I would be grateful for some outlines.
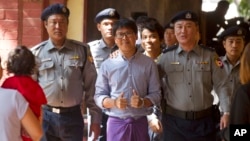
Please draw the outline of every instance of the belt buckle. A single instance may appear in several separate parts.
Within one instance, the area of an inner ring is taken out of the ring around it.
[[[55,113],[60,114],[60,109],[54,108],[52,108],[52,112]]]

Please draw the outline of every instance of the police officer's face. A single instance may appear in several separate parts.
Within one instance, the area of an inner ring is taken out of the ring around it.
[[[161,43],[159,36],[157,32],[151,32],[151,31],[147,29],[143,29],[141,33],[141,44],[144,49],[146,52],[150,52],[159,51]]]
[[[97,29],[100,31],[103,38],[108,38],[112,37],[113,39],[112,32],[112,28],[115,21],[118,21],[115,19],[104,19],[99,23],[97,25]]]
[[[135,52],[136,48],[135,45],[137,38],[137,34],[132,31],[134,30],[127,28],[124,27],[124,28],[117,29],[115,37],[115,42],[117,46],[118,46],[120,51],[124,53],[133,52]]]
[[[177,41],[176,37],[174,33],[174,29],[170,28],[167,28],[164,33],[164,39],[165,43],[167,46],[171,46],[177,43]]]
[[[243,37],[239,36],[231,36],[227,37],[223,42],[223,45],[226,51],[226,55],[230,57],[236,57],[238,59],[241,55],[242,52],[244,48],[244,42]]]
[[[47,20],[47,21],[44,22],[45,27],[47,30],[49,36],[53,41],[57,41],[64,40],[66,37],[67,32],[68,28],[68,21],[66,17],[64,15],[60,14],[56,14],[49,16]]]
[[[189,44],[194,44],[197,40],[197,35],[199,31],[198,29],[198,25],[195,22],[187,20],[180,20],[176,22],[175,21],[174,28],[175,34],[178,42],[180,42],[178,43],[182,45]]]

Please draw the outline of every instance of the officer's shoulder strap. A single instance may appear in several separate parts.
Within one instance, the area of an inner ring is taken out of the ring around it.
[[[96,46],[94,45],[100,44],[100,40],[96,40],[86,43],[91,47],[92,46]]]
[[[48,42],[48,40],[44,41],[38,44],[31,48],[30,49],[32,53],[36,56],[37,56],[42,47],[44,47]]]
[[[200,44],[199,46],[204,49],[214,52],[215,50],[215,48],[203,45],[204,44]]]
[[[178,44],[176,44],[167,48],[164,48],[162,51],[162,53],[164,53],[174,50],[178,48]]]

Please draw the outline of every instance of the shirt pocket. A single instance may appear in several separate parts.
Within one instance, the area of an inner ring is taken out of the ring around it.
[[[52,60],[48,60],[50,61],[41,62],[39,69],[39,81],[44,82],[51,81],[55,79],[54,62]]]
[[[211,83],[212,75],[211,68],[209,64],[209,63],[207,64],[196,64],[194,67],[195,72],[196,76],[199,76],[195,78],[197,79],[200,78],[201,78],[200,82],[204,83],[204,82],[208,84]]]
[[[82,79],[82,78],[81,75],[82,77],[83,66],[83,62],[80,60],[66,60],[64,63],[65,75],[66,79],[77,80]]]
[[[176,65],[178,64],[174,65],[168,65],[166,69],[168,83],[183,83],[184,79],[184,71],[183,73],[184,69],[184,66],[180,64]]]

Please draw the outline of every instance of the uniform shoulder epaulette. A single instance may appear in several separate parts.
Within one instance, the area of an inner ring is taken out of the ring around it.
[[[80,41],[69,39],[68,39],[71,43],[76,44],[80,46],[84,46],[87,47],[88,45],[87,44]]]
[[[95,46],[100,44],[100,40],[93,40],[95,41],[88,42],[88,44],[91,48],[91,46]]]
[[[210,50],[211,51],[215,51],[215,48],[203,45],[204,44],[200,44],[199,46],[204,49]]]
[[[165,48],[162,50],[162,53],[165,53],[173,50],[177,48],[178,48],[178,44],[172,46],[171,47]]]
[[[48,40],[44,41],[38,44],[33,47],[30,48],[31,51],[35,51],[46,45],[48,42]]]

